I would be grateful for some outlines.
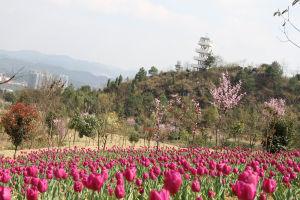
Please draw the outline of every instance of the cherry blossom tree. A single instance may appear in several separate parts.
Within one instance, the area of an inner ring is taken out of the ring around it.
[[[285,114],[285,100],[280,98],[281,99],[272,98],[268,101],[264,102],[265,108],[263,112],[263,113],[268,121],[269,120],[272,118],[280,116],[284,116]]]
[[[273,143],[275,131],[276,131],[275,128],[276,123],[280,120],[281,117],[285,116],[286,112],[285,111],[285,100],[280,98],[281,99],[272,98],[268,101],[264,102],[264,106],[263,115],[264,115],[266,124],[268,124],[268,128],[266,130],[266,136],[264,139],[263,143],[267,150],[270,152],[273,147]]]
[[[241,89],[242,82],[241,80],[235,85],[231,84],[230,78],[227,71],[224,73],[222,73],[222,77],[220,79],[220,86],[214,89],[210,90],[210,92],[215,100],[212,104],[216,106],[218,110],[219,114],[219,120],[216,126],[215,134],[216,140],[216,147],[218,144],[218,130],[220,125],[221,119],[225,116],[228,111],[235,107],[238,103],[246,94],[247,93],[240,93]]]
[[[201,112],[200,105],[199,107],[199,102],[198,102],[194,99],[192,99],[192,101],[194,108],[194,112],[195,116],[193,122],[194,123],[193,130],[192,135],[193,133],[192,143],[193,147],[194,147],[196,131],[199,123]]]
[[[154,116],[156,121],[156,131],[153,138],[156,142],[157,146],[156,147],[156,151],[158,151],[160,141],[161,141],[165,138],[166,134],[163,134],[162,130],[161,132],[162,125],[162,121],[164,116],[166,112],[166,111],[163,105],[160,104],[160,100],[156,98],[155,99],[155,111],[153,113]]]

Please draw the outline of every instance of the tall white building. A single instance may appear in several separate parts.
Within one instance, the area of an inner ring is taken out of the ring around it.
[[[211,52],[211,42],[210,38],[206,37],[201,37],[198,43],[199,47],[195,50],[198,55],[199,56],[194,56],[194,60],[198,61],[197,62],[197,64],[193,64],[192,67],[198,70],[202,68],[204,68],[204,61],[207,59]]]

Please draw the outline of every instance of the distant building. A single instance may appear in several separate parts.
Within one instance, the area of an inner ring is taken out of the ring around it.
[[[204,61],[207,59],[211,52],[211,42],[210,38],[206,37],[201,37],[198,43],[199,47],[200,48],[196,48],[196,53],[198,53],[198,56],[194,56],[194,60],[198,61],[197,62],[197,64],[193,64],[192,67],[197,70],[205,68],[204,67]]]

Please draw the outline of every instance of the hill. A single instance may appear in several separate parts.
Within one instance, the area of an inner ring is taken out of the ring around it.
[[[89,85],[94,88],[103,88],[104,85],[109,77],[116,77],[121,74],[124,76],[132,76],[133,72],[129,71],[123,70],[119,68],[99,63],[86,61],[82,60],[76,60],[68,56],[58,55],[48,55],[35,51],[30,51],[26,50],[20,51],[10,51],[0,50],[0,69],[3,71],[9,71],[7,72],[15,71],[22,67],[25,67],[25,71],[32,69],[42,71],[47,71],[56,74],[64,74],[69,76],[70,82],[77,88],[83,85]]]
[[[219,86],[219,79],[224,71],[228,72],[233,83],[242,82],[242,92],[246,92],[247,95],[243,98],[239,105],[228,113],[226,119],[222,120],[222,127],[223,131],[229,134],[235,124],[241,123],[245,125],[244,140],[254,139],[259,141],[265,131],[263,112],[265,106],[264,102],[268,101],[272,98],[283,98],[286,102],[286,110],[290,119],[297,131],[296,135],[300,138],[300,74],[293,77],[287,77],[283,76],[282,67],[276,62],[269,64],[263,64],[257,68],[250,67],[244,68],[237,66],[213,67],[209,69],[197,71],[183,70],[178,72],[172,71],[146,76],[144,69],[140,69],[133,80],[120,84],[118,80],[109,82],[108,87],[104,88],[104,92],[114,97],[114,109],[121,115],[127,117],[133,116],[141,124],[145,122],[147,118],[150,118],[152,111],[155,110],[154,98],[159,98],[162,103],[167,107],[168,100],[172,99],[172,95],[176,94],[185,99],[196,99],[199,103],[202,111],[201,120],[202,126],[207,128],[208,132],[212,131],[218,120],[215,115],[218,115],[211,104],[214,100],[210,92],[211,89]]]

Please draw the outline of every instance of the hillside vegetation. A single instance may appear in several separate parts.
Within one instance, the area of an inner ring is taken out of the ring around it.
[[[290,77],[283,76],[282,67],[276,62],[269,64],[264,64],[256,68],[249,67],[243,68],[234,65],[219,67],[214,67],[197,71],[177,69],[177,71],[159,72],[154,66],[147,72],[144,68],[140,69],[133,80],[124,80],[121,75],[115,80],[108,80],[107,85],[103,90],[93,90],[89,85],[76,89],[71,85],[66,88],[60,87],[59,82],[53,83],[43,89],[35,90],[24,89],[14,93],[3,93],[3,98],[7,101],[12,103],[23,102],[27,105],[35,105],[41,116],[40,136],[44,134],[58,137],[58,132],[52,129],[52,119],[63,119],[69,124],[80,113],[86,113],[96,117],[97,127],[95,133],[81,133],[83,135],[94,138],[98,138],[98,143],[103,142],[105,148],[105,143],[109,134],[115,133],[127,135],[131,141],[142,139],[149,141],[154,138],[157,130],[165,132],[164,137],[160,137],[159,141],[168,140],[184,146],[191,145],[214,146],[214,140],[218,137],[221,146],[261,148],[261,144],[268,138],[268,132],[271,128],[273,135],[279,133],[285,135],[288,147],[299,147],[296,141],[300,140],[300,74]],[[241,93],[247,93],[237,105],[223,116],[213,104],[214,99],[210,91],[219,86],[221,74],[227,71],[233,84],[242,81]],[[285,109],[286,113],[284,118],[278,123],[267,122],[263,113],[266,108],[265,103],[272,98],[284,99],[286,104]],[[161,119],[161,124],[157,124],[157,118],[154,113],[157,108],[155,98],[159,99],[164,109],[168,110]],[[174,105],[171,113],[169,107],[174,95],[182,100],[182,105]],[[193,105],[194,101],[199,103],[201,114],[198,119],[195,114]],[[67,128],[72,128],[80,135],[80,131],[73,123],[73,127],[68,124]],[[219,136],[215,136],[214,131],[220,132]],[[157,127],[162,124],[164,125],[163,130]]]

